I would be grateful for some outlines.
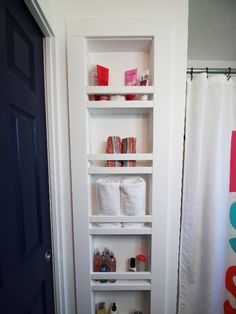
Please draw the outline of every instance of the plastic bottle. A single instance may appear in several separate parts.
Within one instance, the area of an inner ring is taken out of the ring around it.
[[[110,251],[110,256],[108,261],[107,270],[109,272],[116,272],[116,259],[114,255],[113,251]],[[109,282],[112,283],[116,282],[116,279],[110,279]]]
[[[93,271],[95,272],[99,272],[100,270],[100,254],[99,249],[96,248],[94,251],[93,264]]]
[[[129,271],[134,272],[138,271],[136,270],[136,266],[135,263],[136,265],[135,258],[130,258],[130,264]]]
[[[146,269],[146,259],[144,255],[137,255],[136,258],[137,263],[136,261],[137,272],[138,271],[145,271]]]
[[[113,303],[112,306],[110,313],[113,314],[118,314],[118,312],[116,304],[117,303]]]
[[[108,266],[110,258],[110,249],[107,247],[104,248],[104,253],[106,261],[106,266],[108,270]]]
[[[107,271],[106,258],[104,252],[102,252],[100,260],[100,272],[105,272]],[[106,283],[107,281],[107,279],[101,279],[100,282],[102,283]]]
[[[100,302],[97,306],[96,314],[106,314],[106,306],[105,302]]]

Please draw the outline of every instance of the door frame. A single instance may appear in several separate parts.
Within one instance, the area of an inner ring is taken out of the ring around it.
[[[54,290],[55,313],[60,314],[65,314],[65,305],[66,303],[64,289],[64,270],[62,238],[62,214],[60,193],[61,189],[61,175],[59,163],[59,137],[58,133],[59,117],[57,107],[56,73],[56,50],[54,28],[51,21],[48,20],[45,6],[43,9],[41,0],[24,0],[25,3],[35,20],[45,37],[43,40],[44,58],[45,102],[46,125],[47,141],[48,172],[49,186],[50,220],[51,218],[51,236],[53,257],[52,261]],[[44,5],[48,3],[50,1],[44,1]]]

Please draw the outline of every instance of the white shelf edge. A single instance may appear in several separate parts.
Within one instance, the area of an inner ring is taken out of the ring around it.
[[[152,217],[151,215],[137,216],[106,216],[96,215],[92,215],[90,216],[89,217],[89,222],[91,223],[104,222],[102,223],[119,222],[152,222]]]
[[[88,161],[101,161],[106,160],[137,160],[148,161],[152,161],[153,159],[153,154],[151,153],[146,153],[124,154],[110,154],[102,153],[100,154],[88,154],[87,157]]]
[[[151,167],[89,167],[88,170],[88,174],[152,174],[153,170],[153,168]]]
[[[113,227],[113,228],[94,227],[92,228],[90,228],[89,231],[91,235],[151,235],[152,231],[151,227],[132,228],[117,228]]]
[[[90,95],[97,94],[153,94],[154,92],[154,87],[152,86],[86,86],[85,89],[86,94]]]
[[[153,100],[141,101],[142,100],[138,101],[87,101],[86,104],[86,108],[89,109],[102,109],[100,110],[109,109],[149,109],[153,108]]]
[[[103,279],[108,279],[127,280],[151,280],[151,272],[104,272],[92,272],[91,274],[91,278],[92,280]]]
[[[143,280],[135,280],[132,282],[128,280],[120,280],[122,281],[117,281],[114,283],[104,283],[92,282],[91,285],[91,290],[94,291],[121,291],[130,290],[128,291],[134,290],[132,291],[138,290],[142,291],[143,290],[151,290],[151,284],[149,281]]]

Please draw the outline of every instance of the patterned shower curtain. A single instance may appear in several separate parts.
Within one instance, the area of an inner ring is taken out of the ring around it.
[[[236,314],[236,79],[231,77],[228,81],[225,75],[208,76],[205,74],[195,75],[192,81],[188,79],[187,85],[186,138],[183,195],[183,205],[181,231],[179,280],[179,314]]]

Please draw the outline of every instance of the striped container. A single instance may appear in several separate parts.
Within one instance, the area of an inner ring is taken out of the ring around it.
[[[136,153],[136,138],[134,137],[130,137],[122,139],[122,153]],[[134,160],[126,160],[128,161],[124,161],[123,164],[124,167],[135,167],[136,165],[136,161]]]
[[[121,138],[117,136],[109,136],[107,140],[107,153],[110,154],[116,154],[114,153],[120,154],[121,152]],[[122,165],[121,161],[109,160],[107,160],[107,166],[110,167],[121,167]]]

